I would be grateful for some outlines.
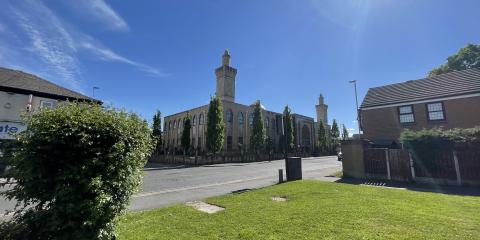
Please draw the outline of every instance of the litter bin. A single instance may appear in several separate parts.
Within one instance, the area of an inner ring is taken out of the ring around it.
[[[286,173],[287,181],[291,181],[300,180],[302,179],[302,171],[301,158],[299,157],[287,157],[285,164],[286,166]]]

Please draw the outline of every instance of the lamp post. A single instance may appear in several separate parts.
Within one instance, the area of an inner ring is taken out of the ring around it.
[[[95,90],[101,89],[98,87],[94,86],[92,89],[92,97],[95,97]]]
[[[357,81],[355,80],[351,80],[353,81],[349,81],[349,83],[353,83],[354,87],[355,94],[356,106],[357,123],[358,125],[358,133],[360,136],[360,125],[359,112],[358,103],[357,88],[356,83]]]

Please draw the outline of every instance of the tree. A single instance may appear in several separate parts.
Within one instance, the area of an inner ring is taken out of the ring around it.
[[[223,146],[224,138],[224,133],[225,125],[223,117],[223,109],[221,101],[218,97],[212,97],[209,104],[209,108],[207,116],[207,129],[206,142],[206,146],[209,151],[215,155],[220,152]]]
[[[337,147],[339,142],[338,142],[340,135],[340,134],[339,130],[338,125],[335,119],[333,119],[332,125],[330,133],[331,138],[332,150],[335,150]]]
[[[291,110],[288,106],[285,106],[283,113],[284,134],[286,137],[287,145],[286,143],[287,147],[286,151],[289,152],[292,147],[294,138],[293,131],[293,120],[291,114]],[[285,141],[285,137],[283,137],[284,142]],[[284,148],[286,147],[281,147]]]
[[[349,133],[347,129],[343,123],[342,128],[342,140],[347,140],[349,137]]]
[[[156,149],[157,151],[159,147],[162,146],[162,140],[161,121],[161,112],[158,110],[157,110],[153,117],[152,133],[152,137],[156,142]]]
[[[323,121],[321,121],[319,122],[318,131],[318,146],[321,153],[324,154],[327,152],[328,152],[328,143],[327,132],[323,123]]]
[[[8,222],[2,222],[0,229],[0,235],[4,239],[115,239],[115,224],[120,214],[126,211],[131,195],[139,188],[145,163],[153,147],[150,127],[136,115],[97,105],[89,105],[85,103],[63,103],[53,109],[45,108],[23,119],[28,128],[18,135],[18,147],[10,163],[12,167],[8,174],[9,179],[15,179],[16,183],[12,188],[2,193],[6,198],[15,200],[17,204],[13,218]]]
[[[254,104],[253,117],[253,121],[251,130],[250,141],[250,147],[253,151],[257,153],[262,149],[264,148],[265,144],[266,136],[266,132],[264,126],[264,122],[262,114],[261,109],[260,101],[258,101]]]
[[[471,44],[467,44],[467,45],[459,50],[456,54],[452,55],[447,58],[447,62],[441,65],[437,68],[435,68],[428,73],[428,76],[433,76],[454,71],[463,70],[474,68],[480,68],[480,45]]]
[[[181,140],[181,145],[183,149],[184,155],[190,149],[191,143],[191,119],[189,114],[187,114],[187,116],[183,122],[183,130]]]

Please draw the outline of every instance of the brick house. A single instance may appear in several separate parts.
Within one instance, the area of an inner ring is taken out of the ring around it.
[[[446,129],[457,128],[468,128],[480,126],[480,68],[452,72],[417,80],[413,80],[400,83],[382,86],[369,89],[360,107],[360,115],[363,138],[379,143],[398,142],[401,132],[406,129],[417,130],[433,128],[442,128]]]

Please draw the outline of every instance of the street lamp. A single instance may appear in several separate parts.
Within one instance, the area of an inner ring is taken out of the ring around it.
[[[356,82],[358,81],[354,80],[351,80],[353,81],[349,81],[349,83],[353,83],[354,87],[355,94],[356,106],[357,121],[358,125],[358,133],[360,137],[360,120],[359,113],[358,102],[357,89]]]
[[[94,86],[92,89],[92,97],[95,97],[95,90],[101,89],[98,87]]]

